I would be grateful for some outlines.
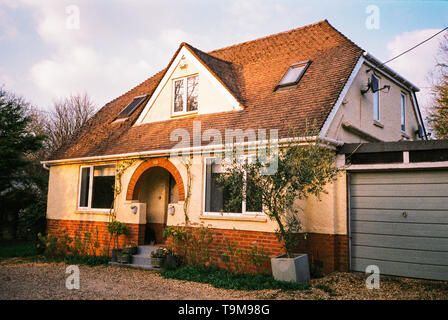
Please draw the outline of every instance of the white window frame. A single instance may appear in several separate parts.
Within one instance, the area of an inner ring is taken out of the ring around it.
[[[221,216],[238,217],[245,216],[254,217],[265,216],[264,209],[261,209],[264,211],[258,212],[246,211],[246,202],[244,199],[242,202],[242,208],[241,213],[216,212],[209,212],[205,210],[206,206],[206,201],[207,175],[206,171],[207,169],[207,160],[212,159],[217,159],[217,157],[205,157],[203,163],[203,187],[204,185],[203,192],[203,215],[214,216]],[[244,158],[246,160],[255,155],[245,155]],[[244,179],[245,183],[247,180],[247,172],[245,172]]]
[[[401,113],[400,122],[400,129],[402,133],[406,133],[406,99],[407,95],[405,93],[401,92],[400,99],[400,115]]]
[[[375,92],[374,91],[372,96],[373,114],[373,120],[376,121],[380,122],[381,115],[380,112],[380,92],[379,90]],[[370,75],[378,80],[378,88],[382,87],[381,86],[380,81],[381,79],[375,75],[374,74]],[[375,103],[375,95],[377,95],[377,106]],[[377,108],[377,113],[378,117],[376,118],[375,116],[376,110]]]
[[[111,208],[93,208],[91,207],[92,203],[93,183],[93,177],[94,167],[106,166],[110,166],[110,164],[105,164],[103,165],[84,165],[80,166],[79,177],[79,186],[77,203],[77,207],[79,211],[88,211],[109,212]],[[82,183],[82,172],[83,168],[88,168],[90,169],[89,176],[89,180],[88,201],[88,206],[86,207],[81,207],[80,204],[81,195]]]
[[[190,111],[186,111],[187,109],[187,79],[191,77],[197,77],[199,82],[199,74],[193,74],[188,76],[172,79],[172,101],[171,112],[172,116],[194,114],[198,113],[199,107],[199,89],[198,92],[198,106],[197,110]],[[175,112],[175,82],[177,81],[181,81],[182,79],[184,87],[183,104],[183,109],[184,110]]]

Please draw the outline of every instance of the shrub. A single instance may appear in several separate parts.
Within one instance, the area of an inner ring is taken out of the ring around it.
[[[261,273],[267,270],[269,266],[269,255],[265,253],[263,247],[259,248],[257,245],[253,245],[250,249],[246,249],[238,248],[236,243],[226,239],[225,248],[222,250],[218,248],[216,250],[220,258],[223,263],[225,270],[235,273],[246,273],[250,271],[254,271],[257,273]]]
[[[108,231],[110,235],[110,239],[114,240],[113,241],[113,248],[114,248],[118,249],[119,241],[118,242],[120,234],[121,235],[125,235],[128,233],[128,229],[127,225],[121,222],[114,220],[107,224],[107,231]]]
[[[69,254],[71,250],[70,247],[73,240],[67,233],[66,231],[60,231],[54,234],[49,233],[47,236],[45,236],[39,233],[38,236],[38,242],[36,246],[38,250],[48,257],[60,257]]]
[[[213,241],[213,232],[208,228],[202,224],[197,227],[187,227],[183,226],[173,227],[167,227],[164,231],[164,237],[171,238],[171,246],[170,250],[182,257],[184,263],[189,264],[203,266],[207,266],[211,264],[211,259],[210,246]]]
[[[237,274],[215,267],[210,267],[189,265],[173,270],[163,270],[161,274],[164,278],[183,280],[210,284],[217,288],[240,290],[255,290],[270,289],[293,290],[305,290],[310,288],[309,284],[279,281],[275,280],[271,275],[263,274]]]

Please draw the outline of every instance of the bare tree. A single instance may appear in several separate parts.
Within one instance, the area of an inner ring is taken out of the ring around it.
[[[448,35],[446,35],[440,44],[439,57],[435,69],[431,74],[433,85],[432,91],[433,97],[432,107],[429,112],[428,121],[438,139],[448,139]]]
[[[48,136],[47,142],[47,146],[50,152],[57,150],[65,143],[70,140],[75,133],[77,131],[93,116],[96,110],[96,107],[91,98],[85,93],[72,95],[64,99],[60,100],[54,102],[54,109],[47,116],[45,128],[46,135]]]

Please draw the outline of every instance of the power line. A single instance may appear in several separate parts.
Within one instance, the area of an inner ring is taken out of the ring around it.
[[[430,40],[439,34],[447,30],[448,30],[448,27],[445,27],[445,28],[436,33],[430,37],[421,42],[417,44],[411,48],[394,57],[390,59],[378,66],[379,67],[380,67],[392,61],[405,54],[409,52],[426,42]]]

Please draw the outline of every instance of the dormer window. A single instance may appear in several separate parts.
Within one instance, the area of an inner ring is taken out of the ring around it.
[[[198,84],[199,76],[195,75],[179,79],[173,80],[173,115],[179,115],[192,113],[197,112],[198,108]]]
[[[303,61],[301,62],[295,63],[291,65],[284,75],[275,89],[276,90],[280,88],[292,86],[297,85],[302,77],[306,71],[310,63],[310,61]]]

